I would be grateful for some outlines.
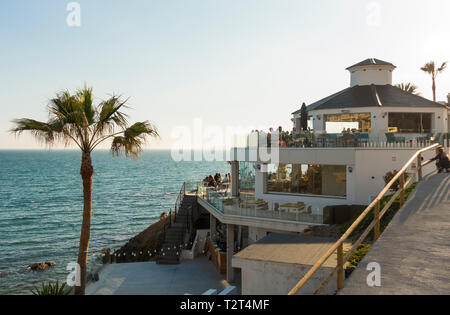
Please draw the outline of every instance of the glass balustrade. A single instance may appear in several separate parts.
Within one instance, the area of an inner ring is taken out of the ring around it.
[[[261,200],[255,200],[253,194],[250,198],[249,194],[243,192],[240,197],[232,197],[229,185],[223,185],[216,187],[206,187],[202,181],[189,181],[184,184],[186,194],[192,195],[193,194],[205,201],[217,211],[225,215],[239,216],[257,218],[308,223],[322,224],[323,220],[323,216],[317,211],[313,211],[311,206],[305,205],[301,203],[295,204],[283,204],[271,203]]]

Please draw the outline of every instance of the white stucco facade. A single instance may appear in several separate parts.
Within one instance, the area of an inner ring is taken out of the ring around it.
[[[369,85],[373,84],[378,85],[384,85],[388,84],[392,85],[392,73],[396,66],[388,65],[366,65],[364,66],[358,66],[346,69],[351,73],[350,87],[358,85]]]

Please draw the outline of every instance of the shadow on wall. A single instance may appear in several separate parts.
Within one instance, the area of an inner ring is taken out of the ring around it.
[[[360,205],[338,205],[334,206],[328,206],[324,207],[323,212],[323,224],[341,224],[345,223],[354,217],[355,214],[364,210],[368,206]]]

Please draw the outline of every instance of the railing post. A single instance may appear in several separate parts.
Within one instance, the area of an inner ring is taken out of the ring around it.
[[[417,160],[417,165],[418,177],[418,181],[421,181],[423,177],[422,166],[422,154],[419,154]]]
[[[400,206],[404,206],[403,205],[405,201],[405,173],[403,172],[400,177],[399,179],[400,183],[400,187],[401,191],[400,196]]]
[[[344,276],[344,264],[343,257],[344,259],[343,247],[343,243],[339,243],[341,244],[337,247],[337,265],[338,269],[337,274],[337,289],[339,290],[343,288]]]
[[[374,218],[376,221],[374,228],[374,241],[378,240],[378,239],[380,236],[380,201],[377,201],[374,208]]]

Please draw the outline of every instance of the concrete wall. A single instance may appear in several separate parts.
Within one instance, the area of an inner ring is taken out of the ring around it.
[[[312,267],[308,265],[303,265],[273,262],[250,260],[233,258],[233,267],[241,269],[241,286],[243,295],[286,295],[306,273]],[[318,288],[321,283],[331,272],[333,268],[321,268],[306,284],[297,294],[302,295],[312,294]],[[334,277],[330,282],[322,294],[333,294],[336,290],[336,278]]]

